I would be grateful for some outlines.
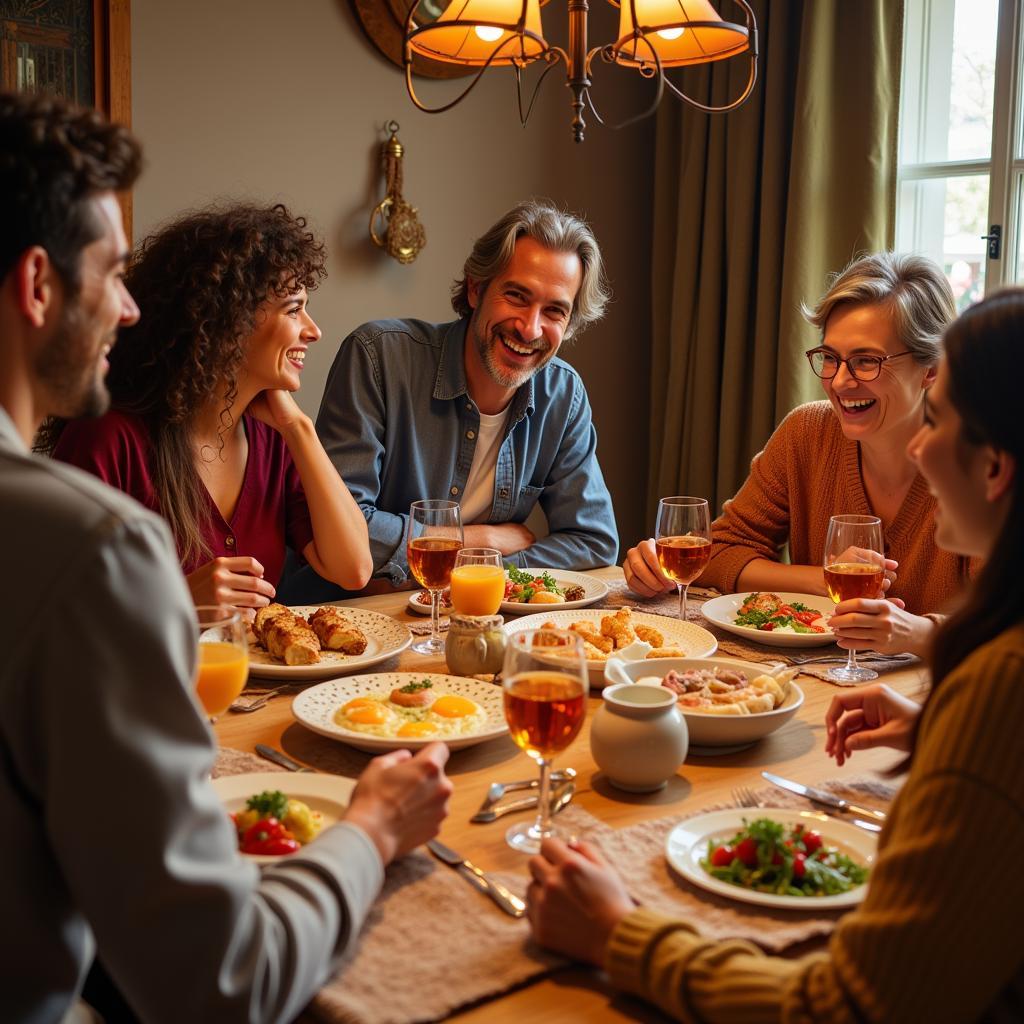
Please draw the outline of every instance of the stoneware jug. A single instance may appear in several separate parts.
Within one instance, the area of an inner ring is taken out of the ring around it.
[[[590,739],[592,756],[612,784],[620,789],[631,792],[652,792],[663,788],[685,759],[688,748],[688,734],[685,720],[677,707],[677,695],[664,687],[646,684],[619,684],[604,688],[603,703],[594,716]]]

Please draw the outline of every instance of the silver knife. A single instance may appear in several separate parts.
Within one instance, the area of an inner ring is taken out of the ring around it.
[[[283,753],[275,749],[262,744],[255,744],[255,751],[259,756],[291,771],[298,772],[314,773],[314,770],[299,763]]]
[[[885,821],[887,817],[884,812],[855,804],[826,791],[807,786],[801,783],[783,778],[763,770],[762,777],[773,785],[804,797],[815,802],[842,812],[860,816],[867,816],[878,821]]]
[[[456,870],[480,891],[486,894],[505,912],[516,918],[524,917],[526,908],[525,902],[453,850],[436,840],[430,840],[426,844],[431,853],[440,860]]]

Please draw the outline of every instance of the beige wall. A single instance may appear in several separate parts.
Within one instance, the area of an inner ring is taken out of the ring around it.
[[[650,532],[642,511],[646,469],[650,219],[653,120],[614,133],[593,123],[582,146],[571,139],[569,97],[558,69],[549,74],[528,129],[518,126],[511,74],[492,70],[460,108],[435,117],[417,111],[406,96],[401,71],[384,61],[365,39],[345,0],[135,0],[132,9],[133,125],[146,147],[147,169],[135,193],[135,232],[138,239],[180,209],[225,196],[284,201],[307,217],[328,242],[330,276],[313,296],[312,311],[325,334],[307,360],[300,403],[314,415],[339,341],[358,323],[386,315],[451,320],[448,289],[475,237],[516,201],[530,195],[548,195],[591,220],[605,253],[616,298],[607,319],[562,353],[582,371],[595,410],[601,462],[613,494],[623,543]],[[403,268],[374,247],[367,234],[368,213],[383,195],[378,158],[384,123],[394,117],[406,148],[405,195],[419,210],[428,245],[415,264]],[[614,112],[621,116],[645,101],[650,86],[598,62],[597,99],[614,91]],[[556,44],[565,42],[561,2],[545,10],[545,30]],[[595,10],[592,44],[615,30],[615,10]],[[424,83],[430,98],[453,93],[459,82]]]

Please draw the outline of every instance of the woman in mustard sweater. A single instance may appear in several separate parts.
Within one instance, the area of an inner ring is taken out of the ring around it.
[[[650,1000],[680,1019],[699,1021],[932,1021],[1021,1020],[1024,1003],[1024,958],[1018,932],[1024,913],[1024,875],[1017,862],[1024,845],[1024,761],[1018,751],[1024,724],[1024,442],[1016,380],[1024,331],[1024,288],[997,294],[964,313],[946,332],[946,355],[929,396],[925,421],[907,448],[936,499],[936,541],[941,548],[985,560],[964,606],[938,631],[931,655],[932,690],[923,708],[885,699],[884,688],[872,687],[838,697],[827,715],[828,748],[840,761],[858,748],[892,744],[910,753],[910,773],[890,812],[865,901],[840,921],[826,951],[791,960],[765,956],[748,941],[709,941],[699,935],[699,921],[681,921],[633,905],[618,877],[591,846],[549,840],[530,864],[529,916],[538,942],[607,969],[615,986]]]
[[[956,314],[952,292],[940,268],[926,258],[879,253],[858,258],[845,269],[806,318],[822,332],[822,343],[808,353],[810,366],[819,377],[827,400],[800,406],[787,416],[752,463],[750,476],[713,525],[713,556],[699,582],[727,593],[764,590],[826,594],[821,560],[830,516],[843,513],[874,514],[882,520],[890,572],[889,599],[844,601],[831,622],[843,646],[924,654],[935,624],[925,615],[941,611],[964,584],[964,561],[936,549],[930,532],[919,527],[930,518],[935,502],[905,449],[922,422],[925,396],[935,377],[943,331]],[[648,597],[675,586],[659,570],[653,540],[645,540],[629,551],[623,566],[628,586],[637,593]],[[780,552],[787,542],[792,565],[779,562]]]

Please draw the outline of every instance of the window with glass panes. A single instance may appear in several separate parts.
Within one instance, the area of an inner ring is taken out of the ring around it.
[[[1021,29],[1023,0],[906,0],[900,117],[896,231],[896,250],[929,255],[944,268],[962,309],[999,285],[1024,278],[1024,216],[1024,160],[1021,100]]]

